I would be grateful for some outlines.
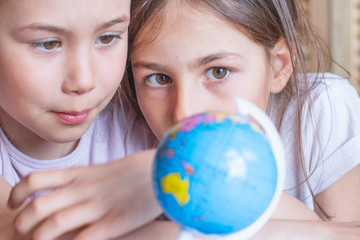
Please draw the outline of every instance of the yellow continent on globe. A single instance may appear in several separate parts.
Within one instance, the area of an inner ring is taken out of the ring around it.
[[[189,179],[181,180],[180,175],[179,173],[171,173],[161,179],[161,187],[163,192],[166,193],[172,194],[178,203],[178,204],[182,206],[189,202],[190,197],[188,193],[189,183]]]

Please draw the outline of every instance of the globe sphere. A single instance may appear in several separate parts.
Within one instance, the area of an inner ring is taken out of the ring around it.
[[[235,115],[229,114],[208,112],[194,115],[179,122],[168,131],[160,143],[155,158],[153,172],[153,183],[156,196],[166,215],[185,229],[191,231],[195,231],[204,234],[226,235],[246,229],[259,219],[269,206],[273,200],[278,183],[278,166],[270,144],[261,127],[247,117],[240,114]]]

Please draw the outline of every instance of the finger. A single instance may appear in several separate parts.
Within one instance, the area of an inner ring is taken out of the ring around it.
[[[124,212],[114,209],[105,215],[99,220],[91,224],[82,230],[73,240],[95,240],[112,239],[119,236],[122,236],[147,223],[154,219],[154,217],[158,215],[158,211],[155,210],[156,214],[145,214],[145,211],[142,211],[142,215],[140,213],[136,213],[136,210],[130,212],[129,209],[124,209]],[[143,216],[140,219],[136,216]],[[139,200],[134,200],[135,202]]]
[[[47,194],[48,195],[43,195],[36,198],[25,207],[18,215],[15,219],[14,224],[16,231],[20,234],[25,235],[33,228],[42,221],[55,213],[67,208],[72,205],[75,205],[80,203],[86,199],[86,194],[78,194],[78,188],[74,187],[69,188],[62,188]]]
[[[57,239],[56,238],[88,224],[95,221],[105,214],[105,210],[100,207],[92,202],[83,202],[76,205],[66,209],[62,209],[62,210],[54,214],[47,219],[42,222],[39,226],[37,226],[33,233],[33,238],[39,240]]]
[[[108,215],[90,225],[82,230],[73,240],[95,240],[112,239],[118,236],[124,235],[128,230],[134,228],[134,226],[130,227],[132,228],[128,227],[126,221],[123,221],[120,223],[113,218],[113,217]]]
[[[16,208],[20,206],[28,197],[41,190],[48,189],[56,188],[60,186],[66,185],[73,181],[75,177],[74,173],[68,169],[67,171],[63,170],[59,170],[39,172],[35,172],[31,173],[26,177],[21,180],[11,191],[10,196],[8,200],[8,206],[11,208]]]

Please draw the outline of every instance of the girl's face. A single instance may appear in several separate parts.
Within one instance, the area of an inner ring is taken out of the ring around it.
[[[63,147],[73,147],[76,142],[88,128],[98,113],[108,104],[118,87],[123,75],[127,53],[127,31],[130,8],[130,0],[65,0],[59,1],[37,0],[4,0],[0,5],[0,124],[10,140],[22,151],[34,156],[31,152],[33,146],[42,146],[46,143],[64,143]]]
[[[159,34],[154,41],[146,42],[151,32],[151,26],[146,26],[144,32],[138,37],[134,44],[140,44],[140,48],[135,48],[131,55],[135,87],[140,108],[150,126],[158,138],[163,137],[164,133],[177,121],[197,113],[205,111],[219,111],[235,113],[236,109],[234,97],[238,96],[248,100],[265,110],[267,105],[270,92],[279,91],[273,85],[275,73],[269,65],[264,48],[258,45],[232,25],[206,10],[197,11],[188,7],[179,12],[176,7],[168,6],[167,15],[174,18],[166,20]]]

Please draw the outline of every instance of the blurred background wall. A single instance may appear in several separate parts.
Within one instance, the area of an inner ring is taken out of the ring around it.
[[[332,58],[343,67],[351,73],[350,81],[357,89],[360,94],[360,0],[301,0],[303,5],[310,17],[310,18],[320,33],[322,37],[328,44]],[[333,64],[331,71],[345,77],[349,76],[339,67],[335,64]]]

